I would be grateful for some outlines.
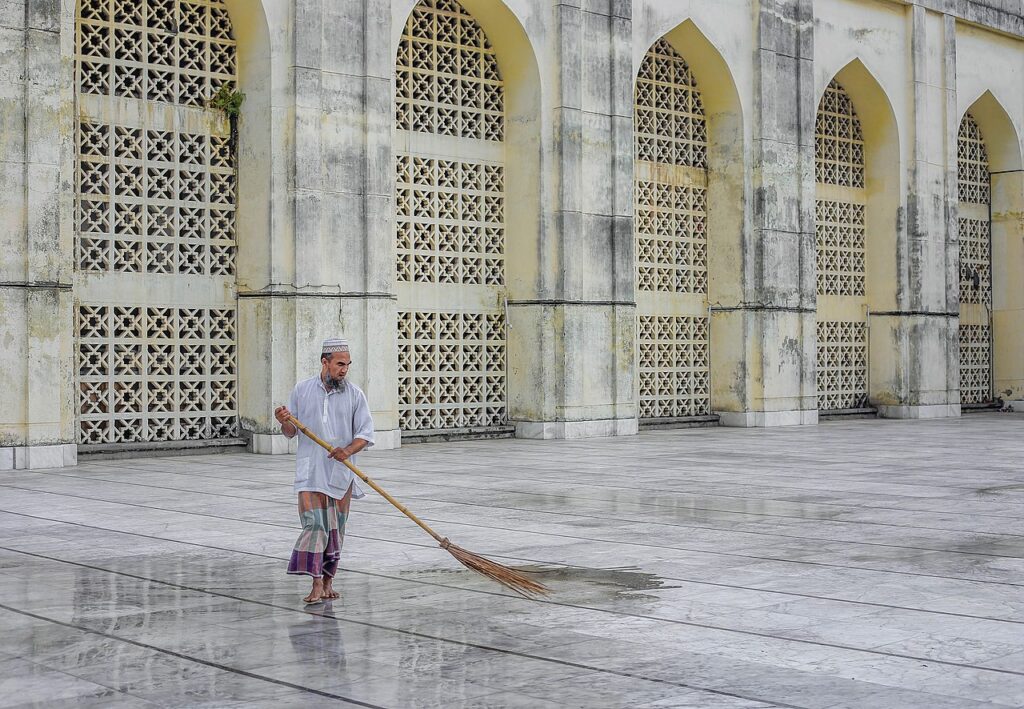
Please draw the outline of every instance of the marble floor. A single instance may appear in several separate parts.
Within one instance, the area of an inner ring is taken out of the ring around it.
[[[1024,415],[989,413],[935,421],[847,421],[800,428],[658,430],[627,438],[568,441],[499,440],[415,445],[362,455],[359,464],[452,541],[506,563],[534,570],[554,591],[544,600],[522,599],[462,569],[415,526],[373,494],[354,503],[338,583],[342,600],[304,608],[306,580],[283,573],[299,525],[291,493],[292,457],[217,455],[94,461],[70,469],[0,472],[0,707],[40,706],[673,707],[748,709],[763,707],[962,708],[1024,706]]]

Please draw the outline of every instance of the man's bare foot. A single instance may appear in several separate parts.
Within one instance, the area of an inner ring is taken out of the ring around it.
[[[340,598],[340,594],[333,589],[333,578],[325,577],[323,585],[323,599],[327,600],[331,600]]]
[[[303,600],[306,604],[319,602],[325,599],[324,590],[324,583],[322,579],[318,578],[313,578],[312,587],[311,591]]]

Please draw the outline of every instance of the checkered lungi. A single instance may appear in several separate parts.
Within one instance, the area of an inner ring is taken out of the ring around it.
[[[344,539],[344,532],[350,506],[352,491],[350,486],[344,497],[339,500],[320,492],[303,491],[298,493],[298,508],[302,530],[295,544],[288,567],[288,573],[306,575],[319,578],[325,575],[333,578],[337,571]]]

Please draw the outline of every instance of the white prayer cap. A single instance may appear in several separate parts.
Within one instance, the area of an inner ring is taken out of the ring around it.
[[[336,338],[328,338],[323,341],[321,352],[326,353],[349,352],[349,348],[347,340]]]

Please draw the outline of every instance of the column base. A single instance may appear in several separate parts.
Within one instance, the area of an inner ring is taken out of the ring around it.
[[[76,466],[78,462],[78,446],[74,444],[56,444],[54,445],[20,446],[0,448],[0,470],[61,468]]]
[[[248,435],[248,452],[263,455],[275,455],[294,454],[296,450],[298,435],[290,440],[282,434],[272,434],[252,433]]]
[[[743,412],[734,412],[720,411],[716,412],[719,417],[720,425],[732,427],[773,427],[807,425],[816,425],[818,421],[818,410],[792,410],[791,411]]]
[[[400,429],[393,429],[384,431],[377,430],[374,432],[375,442],[374,446],[363,452],[371,454],[377,450],[391,450],[400,448],[402,444],[402,433]]]
[[[515,422],[515,438],[548,440],[557,439],[576,439],[602,437],[636,435],[638,431],[638,420],[634,418],[628,419],[613,419],[582,421],[565,421],[541,422],[519,421]]]
[[[904,419],[923,419],[957,417],[961,416],[961,404],[938,404],[936,405],[879,405],[877,409],[879,418]]]

